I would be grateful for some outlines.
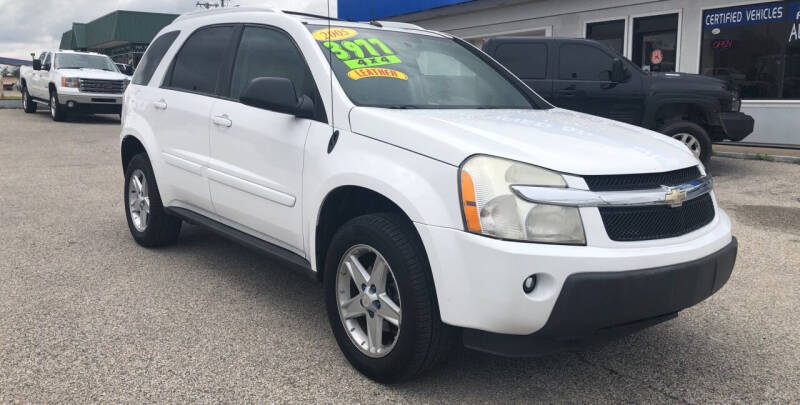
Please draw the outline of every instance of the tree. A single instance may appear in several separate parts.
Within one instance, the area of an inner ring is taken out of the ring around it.
[[[9,74],[8,67],[4,66],[0,72],[0,77],[4,77],[8,75]]]
[[[19,66],[17,66],[13,68],[12,72],[12,76],[17,77],[15,78],[20,78],[20,70],[21,70]]]

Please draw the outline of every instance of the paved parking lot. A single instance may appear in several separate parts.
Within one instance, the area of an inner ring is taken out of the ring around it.
[[[800,402],[800,165],[716,158],[712,164],[719,200],[731,216],[740,242],[740,257],[730,282],[716,295],[669,322],[601,347],[536,359],[505,359],[461,349],[447,366],[416,381],[388,387],[375,384],[356,373],[342,357],[330,333],[324,312],[322,288],[246,249],[192,226],[185,226],[178,246],[146,251],[131,241],[124,217],[118,147],[118,121],[112,116],[55,124],[45,112],[29,116],[18,110],[0,110],[0,402],[343,402],[651,402]]]

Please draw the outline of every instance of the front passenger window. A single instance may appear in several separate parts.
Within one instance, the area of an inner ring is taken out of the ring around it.
[[[613,58],[609,55],[601,50],[592,46],[572,44],[565,44],[560,47],[559,79],[564,80],[591,81],[610,81],[613,64]]]
[[[231,91],[231,98],[238,100],[242,92],[252,79],[263,77],[280,77],[290,79],[293,83],[298,95],[304,94],[313,98],[316,90],[302,55],[289,36],[277,30],[263,27],[245,27],[235,62],[232,80]]]

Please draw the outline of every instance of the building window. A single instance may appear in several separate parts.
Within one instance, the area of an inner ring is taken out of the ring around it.
[[[619,20],[609,21],[589,23],[586,26],[585,38],[594,40],[604,44],[620,55],[624,55],[625,22],[624,18]]]
[[[700,70],[701,74],[712,76],[731,81],[739,85],[743,99],[800,99],[800,7],[800,2],[780,1],[743,6],[706,10],[703,15],[703,27]]]
[[[645,70],[664,72],[675,72],[677,67],[677,51],[679,14],[662,15],[633,18],[633,40],[632,61]]]

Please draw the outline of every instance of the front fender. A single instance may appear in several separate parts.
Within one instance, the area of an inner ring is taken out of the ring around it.
[[[340,187],[347,186],[356,186],[368,189],[382,195],[396,204],[413,222],[440,227],[462,229],[462,221],[459,207],[457,179],[458,169],[453,166],[395,146],[360,135],[347,132],[341,134],[337,145],[331,154],[326,154],[330,133],[321,131],[310,135],[306,148],[303,189],[303,209],[305,244],[309,257],[315,252],[316,229],[323,203],[328,194]],[[316,260],[311,260],[312,266],[316,271]]]

